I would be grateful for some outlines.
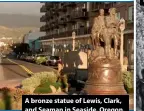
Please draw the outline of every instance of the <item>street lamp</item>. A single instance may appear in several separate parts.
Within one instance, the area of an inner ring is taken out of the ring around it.
[[[124,45],[123,40],[124,36],[125,24],[125,20],[122,18],[120,21],[121,24],[120,25],[121,36],[121,40],[119,41],[121,41],[120,50],[120,60],[122,69],[123,71],[123,58],[124,54],[123,49],[124,46],[122,45]]]
[[[66,44],[64,44],[64,48],[66,48]]]
[[[55,44],[54,39],[53,37],[52,44],[52,54],[54,57],[55,49]]]
[[[41,47],[40,52],[42,52],[42,48]]]

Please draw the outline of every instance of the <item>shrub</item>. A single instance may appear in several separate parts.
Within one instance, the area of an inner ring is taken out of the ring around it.
[[[15,101],[19,101],[22,97],[22,95],[30,94],[29,93],[29,92],[25,90],[17,89],[13,91],[12,94],[11,94]]]
[[[39,78],[36,78],[32,76],[32,77],[26,79],[22,81],[22,85],[23,87],[22,88],[26,90],[30,90],[31,88],[35,88],[40,85],[40,81],[41,82]]]
[[[34,76],[32,77],[40,79],[41,84],[45,83],[46,82],[52,82],[53,83],[57,81],[57,75],[53,72],[42,72],[34,74]]]
[[[133,93],[133,74],[131,72],[127,71],[125,72],[123,72],[123,79],[124,85],[128,93]]]
[[[1,100],[0,101],[0,110],[5,110],[6,109],[5,106],[4,102]]]
[[[46,82],[42,84],[37,87],[34,91],[34,93],[40,93],[38,94],[45,93],[52,93],[53,92],[53,88],[52,90],[50,86],[54,86],[57,91],[61,86],[61,83],[57,82],[54,83],[50,82]]]
[[[61,83],[59,82],[52,83],[50,82],[45,82],[45,83],[40,85],[39,87],[49,87],[50,85],[54,86],[57,90],[60,86],[61,88]]]
[[[47,85],[49,81],[49,85],[51,83],[56,83],[57,79],[57,74],[56,74],[53,72],[41,72],[39,73],[35,73],[33,76],[22,81],[22,85],[23,87],[22,88],[29,91],[34,88],[36,88],[40,85],[42,85],[46,83]],[[38,87],[38,89],[43,91],[43,89],[39,89]]]
[[[34,91],[34,93],[42,94],[43,92],[43,94],[48,93],[52,93],[52,89],[49,87],[51,86],[47,87],[37,87]]]
[[[65,90],[67,93],[68,83],[68,82],[66,74],[62,76],[60,76],[58,81],[61,85],[61,88]]]

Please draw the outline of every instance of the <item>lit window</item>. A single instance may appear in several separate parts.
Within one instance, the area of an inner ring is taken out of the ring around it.
[[[132,5],[130,8],[129,6],[128,13],[128,19],[129,21],[133,21],[134,17],[134,7]]]

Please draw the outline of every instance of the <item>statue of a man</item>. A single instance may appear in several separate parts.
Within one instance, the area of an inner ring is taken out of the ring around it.
[[[114,39],[114,51],[115,57],[117,55],[117,51],[118,41],[118,37],[120,37],[119,34],[119,29],[118,31],[119,27],[119,20],[116,16],[116,9],[114,8],[110,8],[109,11],[109,16],[106,17],[106,25],[107,31],[106,32],[108,33],[104,33],[109,37],[107,39],[105,36],[106,41],[105,39],[105,42],[108,42],[106,48],[106,49],[108,52],[109,53],[110,53],[111,45],[110,47],[111,43],[111,39]]]
[[[99,41],[100,37],[99,39],[100,35],[100,34],[103,28],[105,28],[105,22],[104,9],[100,9],[99,12],[100,15],[94,19],[94,24],[92,28],[92,33],[91,31],[92,35],[91,37],[92,37],[93,46],[95,46],[95,49],[98,45],[99,47]]]

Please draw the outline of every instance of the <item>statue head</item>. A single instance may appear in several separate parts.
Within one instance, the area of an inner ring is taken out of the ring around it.
[[[110,8],[109,10],[109,14],[112,15],[116,15],[116,8]]]
[[[99,12],[102,17],[104,14],[104,9],[100,9]]]

